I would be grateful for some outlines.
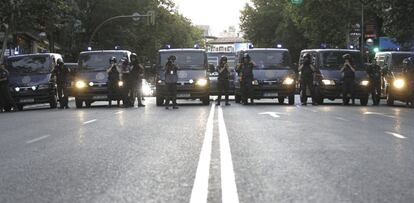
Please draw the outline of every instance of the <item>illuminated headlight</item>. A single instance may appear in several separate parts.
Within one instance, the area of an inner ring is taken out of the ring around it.
[[[19,93],[20,89],[19,87],[15,87],[14,89],[17,93],[18,91]]]
[[[325,85],[335,85],[335,81],[331,80],[324,79],[323,81],[322,79],[322,83]]]
[[[89,86],[91,87],[95,85],[94,84],[93,82],[89,82]]]
[[[36,86],[32,86],[31,88],[34,92],[37,88]]]
[[[287,78],[283,81],[283,85],[292,85],[294,83],[294,79],[287,77],[289,78]]]
[[[190,84],[193,84],[194,82],[193,78],[192,80],[191,78],[189,81]]]
[[[147,83],[143,83],[142,86],[142,91],[143,95],[148,96],[149,96],[153,93],[152,92],[150,85]]]
[[[259,82],[257,80],[253,80],[252,83],[252,85],[259,85]]]
[[[402,79],[398,79],[394,81],[393,84],[394,87],[400,89],[404,87],[405,85],[405,81]]]
[[[161,80],[158,80],[157,83],[159,84],[163,84],[165,82]]]
[[[75,88],[81,89],[86,87],[86,83],[83,81],[77,81],[75,85],[77,87]]]
[[[364,86],[368,86],[369,85],[369,81],[368,80],[364,80],[360,82],[360,85]]]
[[[124,82],[123,81],[119,81],[118,84],[119,87],[123,87],[124,86]]]
[[[40,90],[48,89],[49,87],[49,85],[47,84],[42,84],[44,85],[39,85],[38,88]]]
[[[206,86],[208,82],[206,79],[198,79],[196,83],[197,86]]]

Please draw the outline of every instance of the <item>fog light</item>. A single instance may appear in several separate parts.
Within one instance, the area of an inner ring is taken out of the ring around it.
[[[89,84],[90,87],[94,86],[94,84],[95,83],[91,82]]]
[[[360,85],[364,86],[368,86],[369,85],[369,81],[368,80],[365,80],[361,81]]]
[[[15,87],[14,89],[17,93],[18,91],[19,93],[20,89],[19,87]]]
[[[199,79],[198,81],[197,79],[196,85],[199,86],[206,86],[208,82],[207,81],[206,79]]]
[[[283,82],[284,85],[292,85],[294,83],[294,79],[287,77],[289,78],[286,78]]]
[[[123,87],[124,86],[124,82],[123,81],[119,81],[118,84],[119,87]]]
[[[398,79],[393,82],[394,87],[400,89],[404,87],[405,85],[405,81],[402,79]]]

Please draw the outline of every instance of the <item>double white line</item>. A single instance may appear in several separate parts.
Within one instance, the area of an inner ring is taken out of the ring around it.
[[[205,135],[203,145],[201,151],[198,165],[194,182],[191,196],[190,203],[202,203],[207,202],[208,197],[209,175],[211,156],[214,127],[215,104],[213,104],[210,111],[206,127]],[[227,203],[238,203],[239,201],[232,160],[228,136],[224,120],[222,108],[218,106],[218,123],[220,138],[221,181],[222,193],[222,202]]]

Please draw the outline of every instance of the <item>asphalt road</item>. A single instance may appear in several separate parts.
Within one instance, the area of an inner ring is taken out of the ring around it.
[[[321,106],[298,106],[279,105],[270,100],[259,101],[255,105],[245,106],[232,103],[232,106],[204,106],[195,101],[181,101],[180,110],[168,110],[155,106],[155,100],[148,97],[145,108],[107,108],[104,103],[98,103],[89,109],[50,110],[41,106],[31,107],[22,112],[0,114],[0,202],[207,202],[414,202],[414,110],[404,106],[388,107],[383,104],[379,107],[341,106],[339,101]]]

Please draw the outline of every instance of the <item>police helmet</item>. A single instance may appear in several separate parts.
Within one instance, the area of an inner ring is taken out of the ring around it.
[[[132,58],[137,59],[138,57],[136,53],[132,53],[130,57],[131,57],[131,60]]]
[[[414,57],[407,57],[409,58],[405,58],[403,61],[403,65],[405,69],[414,69]]]
[[[118,62],[117,61],[116,57],[111,57],[109,61],[111,64],[113,62],[114,63]]]
[[[60,64],[64,64],[63,60],[60,58],[58,59],[57,60],[57,64],[62,65]]]
[[[170,56],[169,56],[168,60],[171,61],[175,61],[176,60],[176,56],[172,55]]]
[[[311,55],[309,53],[305,53],[303,56],[304,59],[311,59]]]
[[[248,53],[244,53],[243,55],[243,59],[247,59],[249,62],[251,58],[249,54]]]
[[[223,61],[227,62],[228,58],[227,57],[223,55],[223,57],[222,55],[220,61],[223,62]]]
[[[342,56],[344,60],[352,60],[352,58],[350,54],[345,54]]]

